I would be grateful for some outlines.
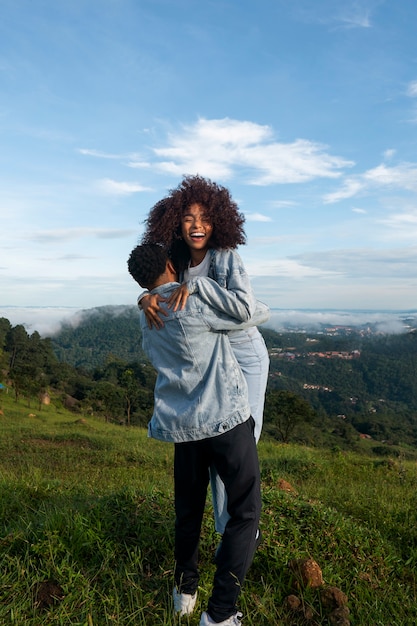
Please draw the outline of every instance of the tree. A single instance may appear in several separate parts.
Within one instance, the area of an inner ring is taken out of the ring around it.
[[[124,392],[126,412],[126,417],[127,425],[131,425],[131,419],[132,407],[134,403],[138,397],[138,383],[134,372],[131,368],[127,368],[122,374],[120,378],[120,383],[122,387]]]
[[[1,319],[0,317],[0,351],[2,351],[5,347],[7,334],[9,333],[11,329],[11,325],[8,319],[2,317]]]
[[[22,393],[26,395],[30,406],[30,397],[37,396],[46,390],[48,383],[47,370],[55,363],[56,359],[53,353],[49,340],[43,340],[36,330],[30,337],[22,325],[18,325],[10,328],[5,340],[5,347],[9,355],[9,377],[12,382],[15,393],[16,402]]]
[[[100,381],[95,383],[88,396],[87,400],[90,405],[92,412],[104,415],[106,421],[120,421],[123,419],[125,410],[125,395],[122,389],[116,385],[106,381]]]
[[[315,415],[314,411],[308,402],[293,392],[281,390],[282,391],[272,391],[267,394],[265,405],[265,432],[286,443],[288,443],[291,435],[296,427],[304,422],[311,422]]]
[[[30,382],[27,369],[25,365],[29,360],[29,337],[23,325],[18,325],[13,328],[12,326],[6,336],[5,343],[5,348],[9,355],[9,377],[12,382],[15,394],[16,402],[21,392],[26,389]]]

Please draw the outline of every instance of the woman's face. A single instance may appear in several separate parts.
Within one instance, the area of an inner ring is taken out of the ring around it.
[[[202,205],[198,203],[193,203],[183,213],[181,220],[181,229],[183,238],[190,249],[192,259],[199,257],[202,260],[209,246],[210,239],[213,232],[213,226],[206,216]]]

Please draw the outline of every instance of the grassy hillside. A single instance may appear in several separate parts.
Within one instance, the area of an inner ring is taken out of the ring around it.
[[[54,625],[71,626],[157,626],[173,624],[171,598],[173,575],[173,508],[172,445],[147,439],[145,430],[117,426],[57,409],[52,404],[36,412],[6,396],[0,398],[0,624],[26,626]],[[259,446],[263,491],[262,531],[265,538],[256,555],[241,600],[245,626],[343,623],[330,620],[322,591],[335,586],[347,596],[351,623],[357,626],[410,626],[416,623],[417,512],[415,499],[417,475],[415,462],[367,456],[365,446],[361,453],[340,453],[290,445],[279,445],[261,441]],[[209,594],[213,572],[212,556],[218,541],[213,525],[211,505],[208,499],[201,546],[201,580],[197,610],[192,619],[183,618],[180,623],[196,626]],[[290,561],[309,557],[317,562],[325,579],[321,590],[303,587],[293,589]],[[301,601],[301,609],[291,610],[285,599],[294,592]]]

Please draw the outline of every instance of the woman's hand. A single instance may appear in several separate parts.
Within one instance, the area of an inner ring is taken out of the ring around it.
[[[189,293],[186,282],[181,285],[181,286],[174,290],[174,291],[171,295],[167,300],[168,307],[173,309],[173,311],[177,311],[178,309],[183,310],[190,294]]]
[[[158,304],[161,302],[165,302],[167,299],[158,294],[147,294],[140,299],[140,304],[144,313],[146,317],[147,324],[150,329],[153,327],[157,329],[162,328],[164,325],[162,320],[161,315],[167,316],[169,314]]]

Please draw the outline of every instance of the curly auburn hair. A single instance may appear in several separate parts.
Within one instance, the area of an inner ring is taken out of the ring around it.
[[[168,258],[167,250],[160,245],[154,244],[136,246],[132,251],[127,262],[129,272],[133,278],[142,288],[149,289],[154,285],[159,277],[165,271]]]
[[[181,219],[184,212],[189,206],[195,203],[201,204],[204,209],[204,213],[213,226],[213,230],[210,242],[210,247],[217,249],[236,248],[239,244],[246,244],[246,237],[243,226],[245,220],[244,215],[240,212],[236,203],[232,198],[228,189],[198,175],[185,177],[182,182],[165,197],[154,205],[145,221],[146,229],[142,239],[142,244],[158,243],[166,247],[180,271],[186,267],[190,258],[190,253],[188,247],[182,239],[181,226]]]

